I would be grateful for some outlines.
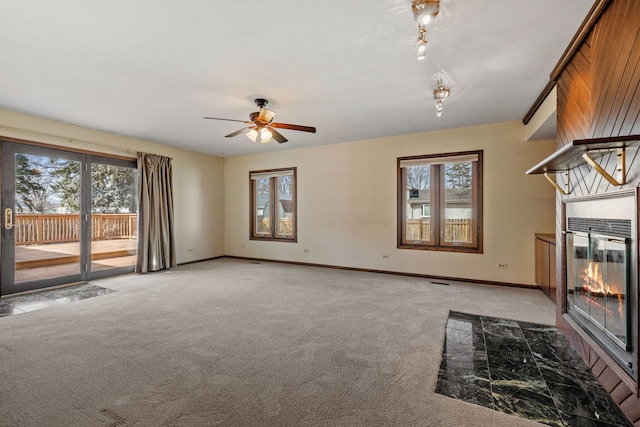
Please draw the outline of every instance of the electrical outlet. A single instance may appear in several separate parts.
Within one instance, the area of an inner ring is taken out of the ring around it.
[[[507,269],[508,267],[506,263],[497,263],[496,267],[499,269]]]
[[[391,257],[389,255],[382,255],[382,258],[387,260]]]

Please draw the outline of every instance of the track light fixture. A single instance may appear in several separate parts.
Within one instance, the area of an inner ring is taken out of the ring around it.
[[[417,57],[420,61],[426,57],[426,48],[427,44],[426,35],[426,28],[420,25],[419,30],[417,42]]]
[[[427,25],[432,19],[436,17],[439,12],[439,0],[412,0],[412,10],[414,18],[419,25]]]
[[[436,115],[439,119],[442,115],[443,109],[443,101],[450,96],[450,88],[446,86],[443,82],[442,78],[438,78],[436,83],[436,87],[433,91],[434,100],[436,109]]]
[[[426,46],[427,42],[426,35],[426,26],[439,14],[439,0],[412,0],[412,11],[414,19],[418,27],[417,56],[420,60],[425,58]]]

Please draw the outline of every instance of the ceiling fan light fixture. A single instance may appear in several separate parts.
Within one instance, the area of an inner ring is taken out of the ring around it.
[[[267,128],[261,128],[259,134],[261,144],[262,143],[268,143],[272,140],[273,136],[272,132]]]
[[[256,142],[258,135],[258,133],[256,129],[254,128],[245,135],[251,140],[251,141]]]
[[[261,122],[262,123],[266,124],[270,123],[273,119],[275,115],[275,112],[266,108],[262,107],[259,113],[258,112],[257,120]]]
[[[217,120],[243,123],[249,126],[224,136],[228,138],[243,134],[253,142],[264,143],[268,143],[274,139],[281,144],[289,140],[275,129],[284,129],[305,132],[316,133],[315,127],[277,122],[272,122],[276,112],[263,107],[269,102],[265,99],[259,98],[254,101],[260,108],[259,112],[250,113],[249,120],[242,120],[213,117],[202,117],[205,119]]]

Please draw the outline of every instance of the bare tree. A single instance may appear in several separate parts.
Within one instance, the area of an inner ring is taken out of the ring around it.
[[[260,178],[256,180],[256,184],[257,194],[265,194],[269,192],[270,183],[270,179],[268,178]]]
[[[293,182],[292,176],[280,176],[278,179],[279,194],[292,194],[292,190]]]
[[[406,175],[407,177],[406,181],[408,186],[414,189],[430,189],[430,180],[431,168],[427,165],[422,166],[411,166],[406,168]]]

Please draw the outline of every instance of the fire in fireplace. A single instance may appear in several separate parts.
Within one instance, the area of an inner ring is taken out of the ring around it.
[[[568,277],[567,298],[568,310],[580,316],[601,334],[626,351],[630,351],[628,306],[629,270],[630,237],[608,236],[568,229],[568,256],[567,265]],[[604,225],[616,220],[595,220]],[[569,224],[573,223],[573,218],[569,218]]]
[[[581,276],[583,286],[582,295],[578,295],[586,304],[592,319],[602,330],[608,333],[626,347],[628,346],[628,336],[626,328],[626,297],[627,293],[626,276],[611,274],[624,268],[624,262],[620,262],[618,257],[618,261],[609,259],[607,263],[613,268],[605,268],[601,271],[600,266],[603,262],[590,261],[586,270]],[[576,306],[581,306],[579,301]]]
[[[637,307],[631,304],[637,299],[637,274],[636,265],[637,253],[635,249],[636,219],[637,212],[635,198],[631,197],[613,198],[607,197],[602,199],[591,199],[584,201],[574,201],[566,204],[566,301],[567,313],[581,328],[607,351],[629,375],[635,376],[636,339],[633,321]]]

